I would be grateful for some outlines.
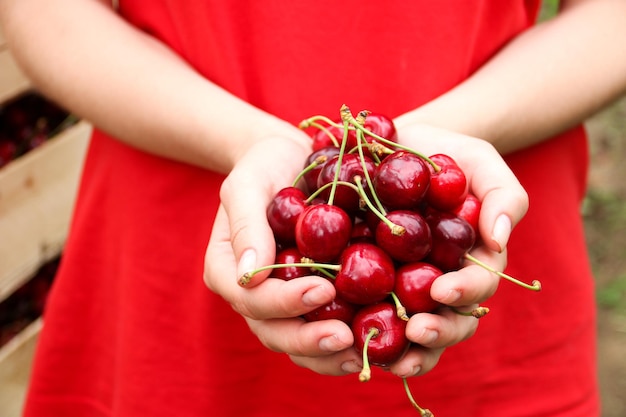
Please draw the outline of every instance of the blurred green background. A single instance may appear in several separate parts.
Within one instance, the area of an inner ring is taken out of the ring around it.
[[[626,96],[588,120],[586,125],[590,141],[591,163],[587,195],[582,208],[582,213],[585,224],[589,253],[596,281],[596,295],[598,307],[598,343],[599,377],[603,408],[602,417],[626,417],[626,180]],[[544,0],[540,20],[550,19],[558,11],[559,0]]]

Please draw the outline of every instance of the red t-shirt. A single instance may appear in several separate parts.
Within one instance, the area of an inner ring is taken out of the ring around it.
[[[202,280],[203,258],[218,202],[219,174],[142,153],[96,131],[88,154],[69,240],[45,318],[25,414],[29,417],[128,416],[341,416],[418,415],[408,402],[400,379],[377,368],[370,383],[359,383],[356,375],[341,377],[321,376],[293,364],[287,356],[266,350],[228,304],[205,288]],[[534,24],[539,1],[399,1],[374,2],[354,1],[220,1],[122,0],[120,13],[133,24],[167,43],[205,76],[246,101],[294,123],[314,114],[335,115],[342,104],[396,116],[433,99],[466,78],[516,34]],[[537,294],[504,282],[487,305],[492,309],[473,338],[447,350],[436,368],[426,376],[409,379],[416,400],[439,416],[572,417],[598,415],[595,358],[595,316],[592,278],[588,264],[579,208],[584,193],[587,153],[584,131],[580,127],[542,144],[509,156],[507,160],[530,195],[530,212],[511,236],[508,272],[528,281],[539,277],[545,288]]]

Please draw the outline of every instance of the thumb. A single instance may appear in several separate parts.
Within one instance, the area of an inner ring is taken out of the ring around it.
[[[272,264],[275,258],[275,243],[273,233],[269,225],[266,214],[266,210],[271,198],[272,190],[265,188],[256,181],[238,179],[238,173],[235,169],[224,182],[220,191],[220,196],[224,210],[227,215],[230,234],[230,241],[237,265],[237,274],[240,285],[255,286],[266,278],[270,271],[261,271],[248,278],[244,278],[245,274],[250,272],[261,266]]]

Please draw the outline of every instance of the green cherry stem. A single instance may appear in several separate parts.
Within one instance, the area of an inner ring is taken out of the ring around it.
[[[402,378],[405,391],[409,400],[415,409],[419,412],[421,417],[434,417],[434,415],[430,410],[426,409],[424,409],[418,405],[414,398],[408,385],[408,381],[407,378]]]
[[[312,121],[311,123],[310,121],[310,126],[322,130],[330,139],[334,146],[339,147],[339,143],[336,137],[324,126],[316,122]]]
[[[301,129],[305,129],[309,127],[316,127],[320,125],[316,121],[321,121],[331,126],[340,128],[343,125],[340,123],[338,123],[325,116],[321,115],[316,115],[301,121],[298,127]]]
[[[367,129],[357,121],[354,117],[350,116],[347,120],[348,123],[353,126],[358,130],[369,136],[374,138],[383,143],[394,148],[401,149],[414,154],[418,156],[423,159],[432,166],[436,173],[442,169],[434,162],[434,161],[427,156],[421,153],[410,147],[394,142],[382,137]]]
[[[371,378],[371,368],[367,352],[368,352],[368,347],[371,339],[379,335],[381,333],[377,328],[373,327],[369,329],[369,332],[365,340],[362,355],[363,363],[363,367],[359,375],[359,382],[368,382]]]
[[[297,175],[292,183],[292,187],[296,187],[298,183],[306,173],[310,171],[320,165],[324,163],[329,159],[326,155],[320,155],[312,162],[307,166]]]
[[[498,271],[494,268],[481,261],[468,253],[464,256],[470,261],[501,277],[522,287],[534,291],[540,291],[542,287],[540,281],[536,280],[533,280],[531,285],[523,282],[503,272]]]
[[[369,199],[364,190],[361,181],[361,177],[357,175],[354,178],[355,183],[361,197],[368,207],[375,215],[389,227],[394,235],[399,236],[405,233],[407,231],[403,226],[395,224],[386,217],[386,213],[384,210],[380,210],[375,207]]]
[[[369,189],[378,209],[383,214],[385,210],[376,193],[368,170],[365,162],[365,158],[363,152],[362,141],[365,142],[364,136],[362,131],[357,131],[357,148],[364,176]]]
[[[330,193],[329,192],[328,204],[331,205],[333,204],[336,190],[337,183],[339,179],[340,172],[346,147],[348,136],[348,130],[349,124],[346,122],[344,122],[344,129],[343,136],[340,149],[338,156],[337,164],[333,181]]]
[[[332,274],[328,273],[328,270],[339,271],[341,267],[340,265],[331,264],[317,263],[310,261],[306,258],[303,258],[303,262],[296,263],[274,264],[262,266],[253,270],[247,272],[242,275],[239,280],[239,284],[243,286],[247,285],[257,273],[268,270],[272,270],[277,268],[300,267],[309,267],[309,268],[321,271],[325,271],[327,276],[334,278]]]

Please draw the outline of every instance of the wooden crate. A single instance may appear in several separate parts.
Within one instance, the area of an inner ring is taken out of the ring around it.
[[[65,240],[83,159],[92,126],[85,122],[79,123],[7,165],[0,171],[0,301],[4,299],[29,278],[46,262],[59,255]]]
[[[6,165],[0,169],[0,302],[4,300],[36,273],[42,265],[60,255],[66,238],[84,156],[92,129],[89,123],[81,121]],[[20,417],[31,367],[31,363],[42,321],[38,319],[0,348],[0,417]],[[15,63],[0,31],[0,104],[32,89],[30,83]]]
[[[26,389],[31,371],[32,359],[36,346],[37,339],[42,326],[42,320],[38,319],[30,325],[0,349],[0,415],[4,417],[17,417],[21,416],[22,409],[26,394]]]

